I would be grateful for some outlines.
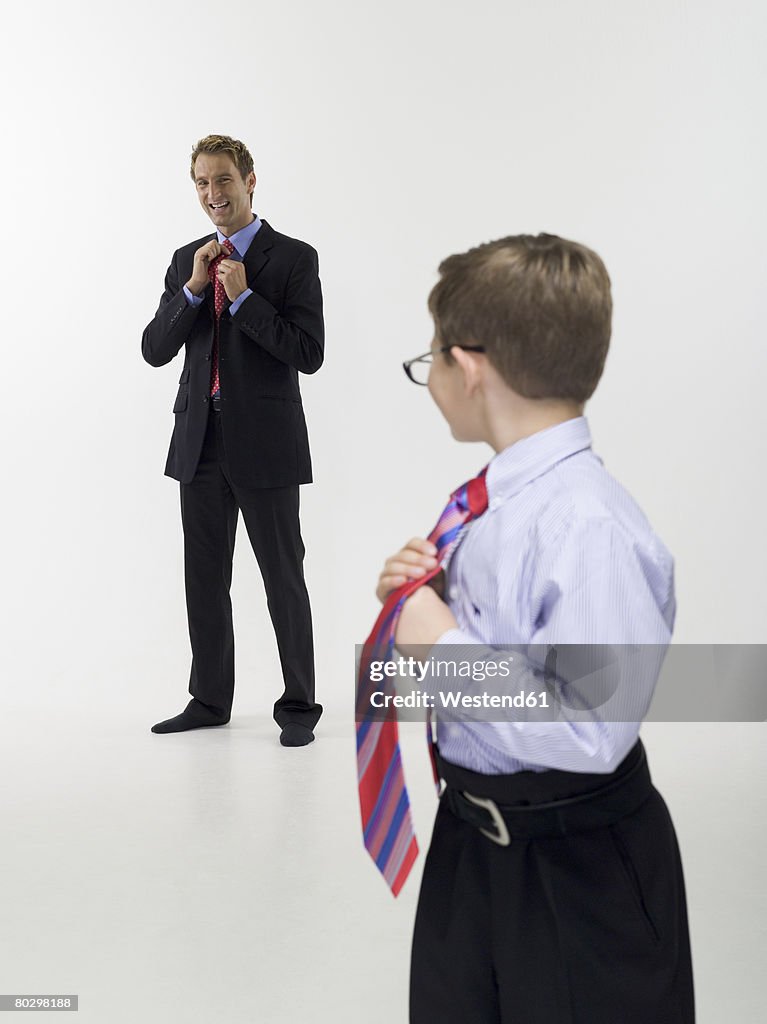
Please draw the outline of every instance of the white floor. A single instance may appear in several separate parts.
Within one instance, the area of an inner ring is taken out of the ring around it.
[[[52,693],[43,710],[19,699],[0,722],[2,838],[0,850],[0,993],[79,994],[79,1020],[101,1024],[234,1024],[298,1022],[406,1022],[409,944],[422,858],[398,901],[393,900],[361,847],[356,799],[353,728],[337,715],[326,715],[310,748],[284,750],[272,721],[240,708],[228,727],[173,736],[154,736],[148,725],[183,705],[115,709],[107,695],[84,718],[81,705],[70,714],[64,695]],[[767,765],[764,725],[652,725],[642,730],[655,779],[675,817],[687,875],[700,1024],[749,1023],[763,1020],[767,906],[764,866]],[[405,756],[422,851],[427,844],[434,804],[421,728],[410,725],[404,733]],[[716,767],[718,753],[728,761],[723,771]]]

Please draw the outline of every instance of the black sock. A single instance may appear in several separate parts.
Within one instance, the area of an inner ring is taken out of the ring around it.
[[[314,739],[313,731],[308,726],[294,722],[288,722],[282,729],[280,741],[283,746],[303,746],[311,743]]]
[[[221,713],[219,709],[213,708],[200,702],[193,698],[181,714],[153,725],[151,732],[162,734],[186,731],[198,728],[211,727],[226,724],[229,720],[229,716]]]

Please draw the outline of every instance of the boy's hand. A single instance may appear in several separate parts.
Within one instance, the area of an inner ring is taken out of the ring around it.
[[[437,565],[436,546],[424,539],[414,537],[399,552],[387,559],[380,575],[376,591],[377,598],[383,603],[391,592],[406,582],[420,577]],[[444,581],[444,573],[434,579]]]
[[[443,633],[458,626],[457,621],[448,607],[430,586],[423,586],[412,594],[405,602],[398,621],[395,636],[395,645],[402,654],[419,658],[424,655],[424,647],[432,647]]]
[[[443,600],[445,573],[440,571],[428,584],[421,587],[407,599],[400,615],[395,636],[395,645],[404,654],[422,655],[424,646],[431,647],[444,632],[459,625]],[[386,560],[375,592],[382,604],[391,592],[409,580],[420,578],[437,565],[436,546],[423,538],[413,538],[398,552]],[[410,646],[416,649],[409,651]]]

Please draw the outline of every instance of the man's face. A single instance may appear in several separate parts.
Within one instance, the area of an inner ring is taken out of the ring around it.
[[[194,169],[196,188],[201,205],[217,229],[227,238],[251,222],[252,218],[250,195],[255,186],[256,178],[254,173],[250,172],[244,181],[235,164],[227,154],[204,154],[197,156]]]

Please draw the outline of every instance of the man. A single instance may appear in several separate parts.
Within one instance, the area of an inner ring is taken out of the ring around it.
[[[312,481],[309,447],[297,373],[314,373],[323,363],[324,329],[317,252],[305,243],[279,233],[252,212],[252,196],[256,182],[252,157],[242,141],[216,135],[200,139],[191,156],[191,172],[201,206],[217,231],[177,249],[172,258],[158,310],[142,336],[142,355],[153,367],[167,364],[184,346],[185,358],[174,408],[175,422],[165,473],[180,481],[188,621],[193,656],[189,687],[192,698],[182,714],[152,726],[155,733],[168,733],[227,724],[230,718],[234,687],[234,643],[229,590],[238,510],[241,514],[262,574],[282,667],[285,691],[273,707],[284,747],[310,744],[323,707],[315,702],[311,612],[303,575],[303,548],[299,520],[299,484]]]

